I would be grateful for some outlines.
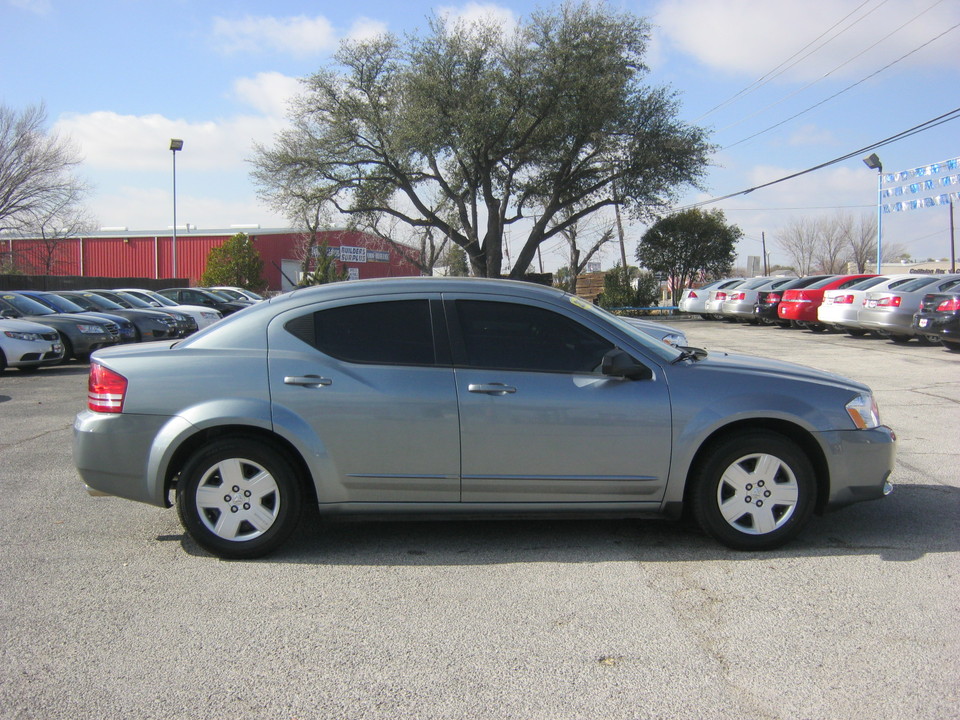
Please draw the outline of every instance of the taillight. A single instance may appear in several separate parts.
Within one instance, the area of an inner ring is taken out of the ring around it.
[[[89,372],[88,389],[88,408],[92,411],[106,413],[118,413],[122,412],[127,383],[126,378],[98,363],[91,363]]]
[[[745,294],[746,293],[742,292],[732,294],[729,298],[730,301],[741,301],[745,300]]]
[[[768,304],[779,303],[781,300],[781,293],[770,293],[766,295],[766,301]]]
[[[852,304],[854,299],[853,295],[847,294],[849,295],[835,296],[833,300],[833,304]]]
[[[880,299],[877,304],[878,307],[900,307],[902,299],[900,296],[889,296]]]
[[[951,298],[940,303],[935,310],[938,312],[955,312],[960,311],[960,298]]]
[[[715,300],[720,301],[725,300],[727,296],[725,292],[717,292]]]
[[[698,298],[698,296],[695,291],[691,290],[689,293],[688,298]]]

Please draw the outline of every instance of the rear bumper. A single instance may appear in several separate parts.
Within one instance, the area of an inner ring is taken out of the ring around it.
[[[858,314],[858,324],[863,328],[881,330],[898,334],[914,335],[918,332],[911,327],[914,315],[910,314],[879,310],[861,310]]]
[[[154,449],[166,447],[162,442],[170,432],[183,431],[191,426],[180,418],[122,413],[114,414],[97,413],[86,410],[77,415],[74,423],[73,458],[78,473],[92,495],[111,495],[163,507],[167,505],[164,477]]]

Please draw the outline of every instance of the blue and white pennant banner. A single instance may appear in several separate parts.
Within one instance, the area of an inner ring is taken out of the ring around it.
[[[960,201],[960,157],[913,169],[882,175],[880,192],[881,208],[884,213],[897,212],[949,204],[953,200]],[[886,203],[882,200],[905,198]],[[883,185],[897,185],[884,188]]]

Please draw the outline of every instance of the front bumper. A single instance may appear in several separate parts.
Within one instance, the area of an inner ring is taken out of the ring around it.
[[[831,431],[818,434],[821,442],[825,448],[830,478],[830,490],[826,499],[821,501],[820,509],[830,511],[858,502],[880,498],[890,493],[889,478],[894,469],[896,450],[896,436],[892,429],[884,426],[869,430]]]

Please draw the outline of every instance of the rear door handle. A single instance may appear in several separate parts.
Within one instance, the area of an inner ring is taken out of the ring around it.
[[[493,395],[501,395],[511,394],[516,392],[516,388],[500,383],[492,383],[488,384],[468,384],[468,392],[475,393]]]
[[[308,375],[304,376],[288,376],[284,377],[284,384],[308,387],[328,386],[332,384],[332,380],[327,378],[316,375]]]

